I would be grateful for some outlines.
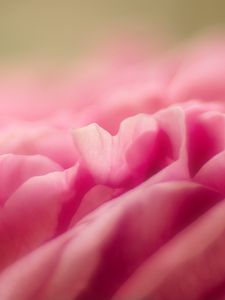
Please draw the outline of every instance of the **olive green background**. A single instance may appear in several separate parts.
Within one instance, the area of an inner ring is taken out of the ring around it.
[[[97,37],[105,34],[114,28],[123,28],[131,26],[136,26],[145,31],[157,29],[161,29],[174,34],[178,39],[182,39],[194,34],[199,31],[208,27],[216,25],[223,25],[225,22],[225,0],[192,0],[188,1],[180,0],[102,0],[41,0],[37,1],[27,0],[0,0],[0,61],[22,61],[32,59],[44,58],[51,60],[67,60],[78,56],[84,52],[92,45]]]

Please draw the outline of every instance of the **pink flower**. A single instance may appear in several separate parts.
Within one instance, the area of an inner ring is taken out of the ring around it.
[[[225,183],[225,115],[224,111],[225,89],[225,39],[219,36],[162,56],[153,56],[149,61],[136,54],[126,62],[120,58],[98,61],[87,76],[59,76],[54,79],[55,83],[43,81],[33,73],[26,72],[2,77],[0,87],[0,210],[0,299],[9,300],[127,300],[219,300],[225,298]]]

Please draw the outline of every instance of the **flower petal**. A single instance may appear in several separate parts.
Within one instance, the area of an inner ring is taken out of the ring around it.
[[[3,205],[10,195],[15,192],[16,189],[28,179],[34,176],[38,176],[53,172],[63,170],[58,164],[43,156],[37,155],[28,156],[24,155],[4,154],[6,155],[0,155],[0,179],[1,177],[0,186],[0,205]]]
[[[79,223],[69,231],[57,239],[47,243],[43,246],[5,270],[0,277],[0,297],[6,300],[17,300],[19,294],[22,300],[34,299],[43,300],[76,299],[83,300],[94,299],[105,300],[110,298],[124,281],[130,276],[141,263],[150,257],[174,236],[220,200],[221,196],[197,184],[185,182],[176,182],[153,185],[155,186],[141,186],[121,196],[116,200],[106,204]]]

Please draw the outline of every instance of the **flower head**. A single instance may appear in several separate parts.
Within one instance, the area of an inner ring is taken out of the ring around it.
[[[28,78],[26,74],[2,79],[0,89],[0,300],[143,300],[147,299],[170,300],[190,300],[223,299],[225,292],[224,286],[225,272],[224,252],[225,222],[225,114],[224,110],[225,90],[225,45],[223,36],[219,36],[159,57],[123,61],[119,58],[99,61],[87,76],[71,76],[55,78],[55,85],[50,81],[45,85],[33,75]]]

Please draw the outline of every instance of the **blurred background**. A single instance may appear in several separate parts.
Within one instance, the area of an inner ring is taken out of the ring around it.
[[[0,0],[0,62],[12,63],[41,59],[46,59],[52,61],[69,61],[82,55],[91,47],[97,38],[114,30],[121,30],[127,27],[138,27],[140,31],[148,33],[148,31],[161,30],[167,33],[173,34],[176,40],[180,40],[193,35],[212,26],[220,26],[225,24],[225,0],[219,0],[108,0],[4,0]]]

